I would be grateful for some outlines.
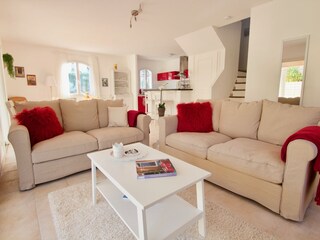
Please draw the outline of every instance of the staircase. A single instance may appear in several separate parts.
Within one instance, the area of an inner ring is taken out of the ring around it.
[[[237,79],[235,83],[234,87],[229,97],[230,99],[238,101],[244,101],[245,96],[246,82],[246,72],[244,71],[240,71],[239,69]]]

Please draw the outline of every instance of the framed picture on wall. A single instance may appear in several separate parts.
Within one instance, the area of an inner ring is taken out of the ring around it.
[[[15,67],[15,77],[24,78],[25,76],[25,74],[24,67],[16,66]]]
[[[31,86],[35,86],[36,84],[36,75],[27,75],[27,85]]]
[[[108,78],[102,78],[102,87],[108,87]]]

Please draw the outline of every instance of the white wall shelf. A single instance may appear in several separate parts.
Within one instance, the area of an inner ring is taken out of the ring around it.
[[[132,94],[129,73],[124,71],[116,71],[112,70],[112,79],[111,83],[112,93],[112,97],[115,99],[123,99],[126,106],[131,109],[132,107]]]

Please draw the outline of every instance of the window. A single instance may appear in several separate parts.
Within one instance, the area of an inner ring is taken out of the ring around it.
[[[304,61],[295,61],[291,62],[285,62],[282,64],[281,75],[280,87],[279,92],[279,96],[282,97],[289,98],[300,97],[301,93],[303,77],[304,63]]]
[[[140,89],[148,89],[152,88],[152,72],[150,70],[146,69],[142,69],[141,71],[140,69]]]
[[[68,82],[69,88],[69,93],[73,95],[74,94],[88,94],[90,91],[90,67],[87,65],[82,63],[76,62],[71,62],[69,63],[65,63],[63,67],[65,68],[65,72],[67,75]]]

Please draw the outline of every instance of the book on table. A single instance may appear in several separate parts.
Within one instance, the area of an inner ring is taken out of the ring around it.
[[[138,179],[162,177],[175,176],[177,175],[176,171],[172,163],[169,159],[158,159],[156,160],[136,160],[136,167],[137,177]]]

